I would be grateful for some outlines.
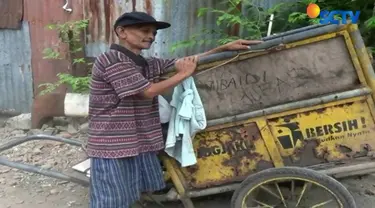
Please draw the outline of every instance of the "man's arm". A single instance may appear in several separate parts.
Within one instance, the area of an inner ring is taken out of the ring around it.
[[[150,87],[143,91],[142,95],[147,98],[152,98],[163,93],[169,89],[174,87],[178,85],[181,82],[188,77],[195,71],[197,64],[197,60],[198,60],[196,56],[192,57],[188,57],[176,61],[175,64],[177,71],[175,75],[168,79],[157,83],[151,83]]]
[[[162,94],[169,89],[174,87],[176,86],[186,78],[188,77],[180,73],[176,73],[176,74],[168,79],[165,80],[157,83],[151,83],[149,87],[142,92],[142,96],[146,98],[152,98],[158,95]]]
[[[250,45],[258,44],[264,41],[252,40],[244,40],[240,39],[215,48],[206,52],[202,53],[197,55],[198,57],[199,58],[213,54],[222,52],[227,51],[241,50],[245,50],[249,49]]]
[[[225,47],[224,46],[220,46],[215,48],[200,54],[195,55],[199,57],[197,58],[202,58],[202,57],[217,53],[219,53],[225,51]]]
[[[215,48],[208,51],[200,54],[194,55],[198,60],[203,57],[206,56],[213,54],[222,52],[227,51],[246,50],[250,48],[250,45],[253,45],[258,44],[263,42],[264,41],[254,40],[244,40],[240,39]],[[158,59],[158,64],[160,68],[161,75],[175,71],[175,69],[176,68],[172,67],[175,61],[179,59]]]
[[[104,75],[104,79],[111,84],[119,98],[122,99],[129,96],[136,95],[141,95],[146,98],[152,98],[156,96],[161,94],[169,89],[174,87],[193,73],[196,68],[197,62],[197,57],[190,57],[177,61],[175,65],[178,71],[175,75],[168,79],[164,81],[157,83],[151,83],[135,68],[136,67],[129,62],[123,62],[117,63],[111,66],[106,68]]]
[[[160,70],[160,75],[166,74],[172,72],[173,72],[177,69],[174,67],[176,61],[180,59],[157,59],[155,60]],[[202,57],[212,54],[218,53],[226,50],[222,47],[224,46],[220,46],[218,47],[203,53],[195,55],[195,58],[196,56],[198,60]],[[186,58],[185,56],[184,58],[180,58],[182,59]]]

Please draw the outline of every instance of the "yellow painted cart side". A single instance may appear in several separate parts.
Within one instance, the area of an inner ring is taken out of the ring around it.
[[[239,183],[251,175],[263,170],[288,166],[308,167],[315,170],[339,177],[364,173],[374,171],[375,163],[371,161],[373,149],[375,145],[374,97],[375,77],[371,62],[360,34],[357,25],[346,25],[334,26],[330,25],[299,31],[281,36],[281,41],[276,41],[265,50],[259,49],[236,54],[227,54],[224,58],[200,65],[199,70],[208,72],[199,74],[195,78],[209,118],[209,127],[203,132],[198,133],[194,139],[194,146],[198,161],[197,165],[183,168],[173,159],[165,156],[162,160],[180,196],[191,197],[213,194],[233,190],[239,187]],[[263,103],[261,92],[269,91],[276,96],[283,93],[291,98],[279,103],[272,98],[267,99],[276,104],[270,105]],[[266,78],[262,73],[278,73],[271,70],[284,71],[288,79],[297,81],[287,81],[281,71],[267,87]],[[234,100],[242,96],[252,97],[252,103],[245,103],[244,99]],[[251,95],[246,93],[256,90],[260,85],[262,89]],[[264,85],[247,84],[257,80]],[[300,96],[289,96],[287,92],[301,94]],[[246,73],[255,69],[257,73],[250,75]],[[275,61],[284,65],[272,66]],[[215,108],[213,102],[222,105]],[[259,66],[265,67],[263,71],[258,70]],[[316,32],[324,29],[329,32]],[[301,38],[301,34],[305,34],[306,38]],[[219,113],[216,117],[214,110]],[[218,65],[215,69],[210,69]]]

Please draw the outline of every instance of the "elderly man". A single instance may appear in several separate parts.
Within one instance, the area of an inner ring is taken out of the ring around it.
[[[98,56],[93,67],[92,76],[89,107],[89,137],[87,149],[88,154],[91,159],[91,165],[90,208],[127,208],[139,200],[141,193],[160,190],[165,187],[162,170],[157,156],[158,152],[164,148],[162,133],[158,109],[158,101],[157,96],[169,89],[174,87],[193,74],[196,68],[199,57],[226,50],[234,50],[247,49],[249,44],[255,44],[261,42],[241,40],[230,43],[199,55],[178,59],[143,58],[140,54],[142,49],[150,49],[158,30],[170,27],[169,23],[157,21],[146,13],[138,12],[124,13],[117,19],[114,25],[114,29],[121,43],[111,45],[110,50]],[[164,81],[158,81],[161,75],[168,72],[168,68],[174,64],[178,73]]]

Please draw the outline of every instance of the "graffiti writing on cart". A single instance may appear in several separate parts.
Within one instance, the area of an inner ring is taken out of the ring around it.
[[[355,137],[366,134],[370,133],[366,128],[365,118],[361,117],[363,118],[349,120],[318,126],[308,128],[304,129],[304,134],[300,127],[298,122],[292,122],[276,126],[279,127],[278,133],[283,135],[277,137],[280,143],[284,149],[289,149],[294,148],[298,141],[302,141],[305,139],[315,138],[319,138],[321,142],[343,139],[346,137]],[[363,131],[357,132],[352,132],[359,129],[364,129]],[[341,134],[345,132],[347,134]]]
[[[233,155],[238,152],[245,151],[247,151],[253,148],[255,146],[248,140],[235,140],[230,142],[219,144],[221,145],[216,145],[207,147],[201,146],[203,147],[198,148],[197,154],[198,158],[203,158],[212,156],[216,155],[227,154]]]

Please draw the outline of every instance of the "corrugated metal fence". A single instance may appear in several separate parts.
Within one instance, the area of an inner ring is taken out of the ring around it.
[[[19,113],[30,112],[33,98],[33,89],[31,65],[31,52],[29,30],[28,23],[23,22],[21,30],[4,29],[0,29],[0,113]]]
[[[177,50],[175,54],[171,54],[170,51],[171,46],[177,42],[189,39],[192,35],[201,33],[202,29],[214,30],[220,29],[216,24],[217,16],[210,13],[201,18],[197,18],[197,12],[199,8],[207,7],[219,9],[219,6],[225,6],[217,3],[217,0],[206,0],[204,1],[188,0],[181,1],[177,0],[169,0],[167,4],[162,0],[157,0],[153,5],[152,15],[157,19],[166,21],[171,23],[172,27],[169,29],[160,31],[151,50],[145,55],[163,57],[179,57],[203,52],[211,49],[213,45],[205,44],[195,47]],[[213,34],[201,36],[202,39],[215,39],[217,35]]]
[[[146,52],[144,56],[171,57],[179,57],[205,51],[213,47],[213,45],[202,45],[193,48],[181,49],[171,54],[170,49],[173,44],[187,39],[192,35],[198,33],[203,29],[218,29],[216,23],[217,16],[211,14],[201,18],[197,18],[197,9],[203,7],[217,8],[221,0],[207,0],[203,1],[191,0],[80,0],[69,1],[69,5],[73,10],[72,14],[66,12],[61,8],[65,1],[23,0],[2,0],[0,4],[0,47],[0,113],[6,111],[12,111],[16,113],[30,112],[34,94],[39,93],[38,84],[56,81],[56,73],[61,72],[70,72],[69,64],[65,60],[53,61],[44,60],[42,56],[42,50],[58,42],[57,36],[54,32],[43,29],[47,24],[79,19],[84,17],[90,19],[90,25],[86,35],[86,52],[89,57],[93,57],[106,50],[110,44],[117,41],[112,28],[113,23],[118,16],[124,12],[135,10],[140,11],[146,11],[157,19],[167,21],[173,25],[170,29],[160,31],[152,48]],[[295,0],[253,0],[254,4],[267,8],[276,3]],[[214,39],[216,34],[205,35],[204,39]]]
[[[91,57],[94,57],[106,50],[110,42],[118,42],[113,31],[112,26],[117,17],[123,13],[131,11],[135,8],[138,11],[142,11],[147,12],[153,16],[158,20],[169,21],[173,26],[169,29],[159,31],[156,40],[153,45],[154,46],[143,55],[147,56],[170,57],[183,56],[188,54],[201,52],[213,47],[209,45],[177,51],[177,54],[170,54],[169,48],[176,42],[188,39],[192,35],[200,32],[203,28],[208,29],[217,29],[216,23],[216,17],[213,15],[208,15],[204,18],[197,19],[197,9],[203,7],[213,7],[218,0],[207,0],[203,1],[189,0],[137,0],[133,1],[105,0],[89,0],[85,6],[85,18],[90,19],[90,24],[87,36],[86,54]],[[207,36],[204,38],[213,38]]]
[[[29,26],[26,22],[22,23],[23,11],[23,0],[2,0],[0,3],[0,114],[14,114],[28,112],[30,112],[33,99],[33,83],[31,65],[31,52]]]
[[[144,53],[145,56],[154,56],[166,58],[169,57],[179,57],[199,53],[207,50],[213,47],[213,45],[201,45],[196,47],[181,49],[172,54],[170,53],[170,49],[173,44],[187,39],[193,35],[199,33],[204,29],[219,29],[216,24],[217,16],[211,13],[201,18],[197,18],[197,9],[204,7],[219,9],[225,5],[219,3],[223,0],[207,0],[203,1],[191,0],[137,0],[130,1],[112,0],[89,0],[87,5],[85,5],[85,18],[90,19],[91,23],[88,31],[86,52],[89,57],[94,57],[107,49],[109,43],[118,41],[117,40],[112,30],[112,25],[116,18],[122,13],[131,11],[135,8],[138,11],[143,11],[147,12],[153,16],[158,20],[166,21],[171,23],[172,27],[169,29],[159,31],[152,48]],[[297,0],[253,0],[253,4],[266,8],[266,9],[277,3],[295,1]],[[216,34],[202,36],[203,39],[216,39]]]

